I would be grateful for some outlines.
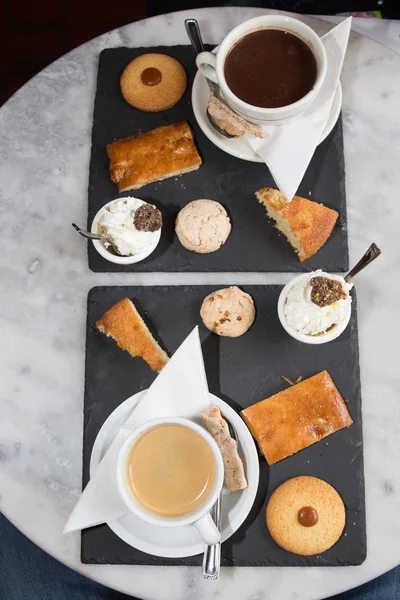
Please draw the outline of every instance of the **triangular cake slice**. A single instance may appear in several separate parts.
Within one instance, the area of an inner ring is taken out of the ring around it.
[[[169,359],[168,355],[161,348],[154,338],[132,302],[128,298],[124,298],[110,308],[96,323],[97,328],[108,337],[112,337],[120,348],[127,351],[134,357],[142,357],[154,371],[161,371]]]
[[[277,229],[283,233],[298,254],[300,261],[304,261],[314,255],[326,242],[331,234],[339,215],[336,211],[316,202],[295,195],[289,203],[280,191],[270,188],[264,188],[256,192],[256,197],[266,208],[268,216],[275,220]]]

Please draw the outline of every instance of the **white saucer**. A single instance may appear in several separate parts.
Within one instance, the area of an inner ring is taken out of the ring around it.
[[[133,514],[129,514],[115,520],[111,520],[107,523],[114,533],[130,545],[142,551],[152,555],[171,558],[181,558],[201,554],[204,550],[204,543],[195,527],[191,526],[172,528],[158,527],[145,522]],[[236,430],[239,442],[239,451],[243,460],[249,488],[239,492],[224,493],[222,504],[223,517],[222,522],[222,541],[226,540],[237,531],[244,521],[252,508],[258,487],[259,477],[259,463],[258,456],[254,442],[249,430],[238,414],[226,403],[210,393],[211,402],[219,406],[223,415],[227,417]],[[94,472],[113,440],[117,432],[146,391],[142,391],[132,396],[122,403],[108,418],[103,425],[98,434],[93,447],[90,463],[90,475]]]
[[[204,76],[198,71],[194,79],[192,90],[192,105],[194,114],[198,124],[206,136],[218,147],[222,150],[231,155],[244,160],[263,163],[263,159],[254,152],[247,142],[244,136],[230,139],[223,136],[214,129],[209,122],[206,113],[210,92],[207,82]],[[329,118],[321,137],[320,144],[327,137],[332,130],[338,119],[342,105],[342,89],[339,81],[329,117]]]

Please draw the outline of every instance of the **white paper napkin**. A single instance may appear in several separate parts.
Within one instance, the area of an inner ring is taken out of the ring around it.
[[[116,461],[120,450],[124,442],[133,430],[149,420],[164,417],[181,417],[198,420],[200,414],[210,405],[209,394],[198,330],[197,326],[177,350],[118,432],[114,440],[82,494],[69,518],[62,534],[92,526],[120,517],[129,511],[119,495],[116,479]]]
[[[302,115],[302,119],[283,125],[274,125],[262,126],[265,134],[265,139],[256,138],[247,134],[247,141],[254,151],[261,156],[267,165],[277,186],[289,201],[294,197],[321,137],[329,116],[339,79],[347,46],[351,26],[352,18],[349,17],[321,38],[326,51],[328,64],[327,74],[319,93],[312,104]]]

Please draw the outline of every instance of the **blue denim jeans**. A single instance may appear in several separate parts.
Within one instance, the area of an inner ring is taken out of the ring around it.
[[[104,587],[69,569],[37,547],[24,536],[0,513],[0,600],[122,600],[135,599]],[[368,583],[348,592],[332,597],[328,600],[400,600],[400,566],[392,571]]]
[[[22,534],[0,513],[0,600],[122,600],[120,593],[102,586],[70,569],[51,557],[35,545]]]

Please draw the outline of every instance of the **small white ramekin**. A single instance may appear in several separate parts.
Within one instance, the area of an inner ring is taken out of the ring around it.
[[[333,326],[325,333],[314,335],[300,333],[291,327],[287,322],[285,314],[285,306],[288,295],[292,287],[302,279],[308,277],[310,273],[306,273],[296,277],[283,288],[278,299],[278,313],[279,319],[283,327],[290,336],[301,342],[309,344],[323,344],[331,341],[339,337],[346,328],[350,320],[351,314],[351,305],[350,305],[346,319],[342,322]]]
[[[157,236],[154,236],[154,243],[150,246],[140,253],[130,256],[118,256],[109,251],[100,240],[94,240],[92,241],[95,248],[100,255],[107,260],[115,264],[126,265],[134,264],[142,261],[150,255],[156,248],[161,237],[161,227]],[[97,227],[100,220],[102,211],[115,201],[115,199],[106,204],[96,213],[91,226],[91,233],[98,233]],[[122,200],[125,198],[118,198],[117,200]],[[147,202],[141,201],[143,205]]]

